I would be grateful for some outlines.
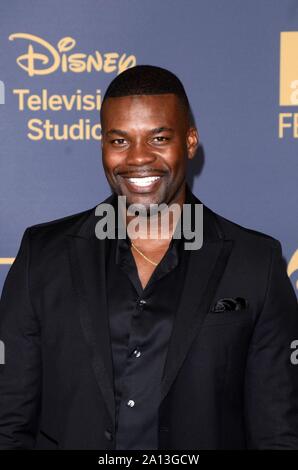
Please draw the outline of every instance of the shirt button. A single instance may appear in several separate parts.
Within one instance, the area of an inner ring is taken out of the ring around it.
[[[129,407],[133,407],[135,404],[136,403],[132,400],[129,400],[127,403],[127,404]]]
[[[137,302],[138,306],[141,308],[145,307],[143,306],[146,305],[146,300],[142,299],[138,299]]]
[[[135,349],[133,352],[134,356],[136,357],[140,357],[141,353],[138,349]]]

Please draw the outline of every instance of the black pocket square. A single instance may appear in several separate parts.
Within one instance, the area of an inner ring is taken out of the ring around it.
[[[218,313],[226,311],[229,311],[242,310],[248,307],[248,302],[245,298],[237,297],[235,298],[224,298],[217,300],[213,307],[212,307],[211,311],[215,313]]]

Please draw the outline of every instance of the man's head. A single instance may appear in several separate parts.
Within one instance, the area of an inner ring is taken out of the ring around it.
[[[107,89],[102,103],[101,112],[103,165],[109,183],[116,194],[127,196],[127,204],[140,203],[148,207],[153,203],[159,204],[164,203],[183,202],[187,160],[194,157],[198,143],[198,137],[197,130],[191,124],[191,115],[188,99],[183,86],[179,79],[171,72],[163,68],[147,65],[139,65],[123,72],[112,81]]]

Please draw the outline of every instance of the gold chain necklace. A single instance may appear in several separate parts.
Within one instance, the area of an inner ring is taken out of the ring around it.
[[[151,260],[147,257],[135,246],[133,242],[131,242],[131,244],[140,255],[149,262],[155,266],[156,266],[158,265],[159,264]]]

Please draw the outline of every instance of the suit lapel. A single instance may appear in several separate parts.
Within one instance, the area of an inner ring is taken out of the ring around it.
[[[219,282],[221,278],[231,251],[233,242],[232,240],[223,240],[216,242],[204,242],[201,250],[193,250],[190,254],[189,263],[184,287],[176,314],[164,369],[161,387],[161,401],[165,398],[178,373],[195,337],[199,334],[200,328],[214,296]]]
[[[233,246],[234,241],[226,239],[214,213],[204,205],[203,210],[203,246],[198,250],[191,250],[187,270],[185,281],[178,307],[176,313],[172,332],[169,343],[163,374],[161,389],[161,402],[169,391],[184,361],[194,339],[199,333],[205,317],[209,309],[219,283],[222,277]],[[201,203],[201,201],[187,189],[188,201],[195,203]]]
[[[99,219],[95,215],[95,206],[86,220],[77,232],[69,234],[68,239],[69,256],[74,287],[77,293],[78,307],[78,311],[83,332],[86,341],[89,348],[90,357],[96,380],[100,389],[113,422],[115,418],[115,407],[113,377],[113,366],[112,353],[106,295],[105,256],[105,240],[100,240],[95,237],[95,226]],[[103,202],[106,203],[110,202],[111,196]]]

